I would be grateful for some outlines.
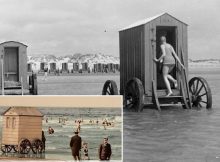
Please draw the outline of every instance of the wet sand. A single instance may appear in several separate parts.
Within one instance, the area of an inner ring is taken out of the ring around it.
[[[48,76],[46,81],[43,80],[43,76],[39,76],[37,77],[38,83],[38,94],[41,95],[101,95],[103,86],[105,82],[106,81],[110,79],[116,81],[116,82],[119,87],[119,74],[101,74],[97,75],[93,74],[95,75],[80,75],[60,76]]]

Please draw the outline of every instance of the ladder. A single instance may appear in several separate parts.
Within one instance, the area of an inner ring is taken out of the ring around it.
[[[166,94],[166,90],[157,90],[156,87],[155,81],[154,79],[152,83],[153,89],[153,100],[154,104],[159,111],[161,111],[161,107],[168,107],[175,106],[173,107],[182,106],[185,108],[189,109],[189,107],[186,99],[185,92],[183,86],[182,81],[180,81],[180,89],[172,89],[173,94],[172,95],[167,97]]]

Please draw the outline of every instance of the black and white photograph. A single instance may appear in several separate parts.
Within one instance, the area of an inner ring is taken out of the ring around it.
[[[220,0],[194,0],[190,1],[178,0],[140,0],[136,1],[128,0],[9,0],[0,0],[0,10],[1,16],[0,23],[0,93],[3,98],[7,95],[60,96],[101,96],[109,97],[121,95],[123,102],[123,141],[123,152],[121,156],[124,162],[142,161],[157,162],[215,162],[220,161],[220,142],[219,133],[220,113],[218,100],[220,93],[219,83],[220,79],[220,48],[219,44],[220,40]]]

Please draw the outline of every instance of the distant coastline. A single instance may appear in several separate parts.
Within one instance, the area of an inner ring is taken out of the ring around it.
[[[190,69],[194,69],[203,68],[201,69],[206,68],[220,68],[220,59],[211,59],[197,60],[193,60],[189,59],[188,62],[189,67]]]

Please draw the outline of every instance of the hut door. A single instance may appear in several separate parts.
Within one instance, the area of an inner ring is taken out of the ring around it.
[[[15,82],[19,81],[19,77],[18,70],[19,72],[18,59],[18,48],[16,47],[5,47],[4,50],[5,54],[4,55],[4,67],[5,81],[17,81]]]
[[[165,36],[166,37],[167,43],[171,44],[173,47],[175,51],[177,46],[176,33],[176,27],[172,26],[158,26],[156,29],[156,57],[158,58],[160,57],[162,53],[160,47],[160,38],[161,36]],[[157,89],[166,89],[166,87],[163,79],[162,72],[162,64],[157,64],[157,71],[156,69],[157,77]],[[176,68],[174,68],[170,73],[175,79],[176,77]],[[171,88],[174,88],[174,85],[171,84]]]

